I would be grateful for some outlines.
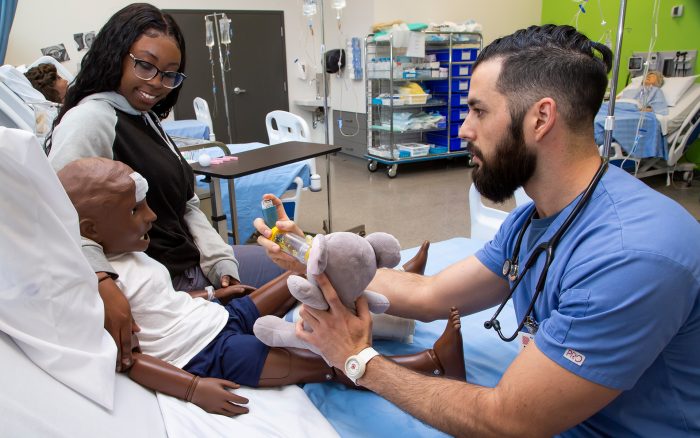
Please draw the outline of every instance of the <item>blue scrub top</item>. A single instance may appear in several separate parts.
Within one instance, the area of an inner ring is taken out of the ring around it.
[[[588,203],[557,246],[543,292],[535,306],[534,317],[540,324],[535,339],[538,348],[550,359],[569,371],[598,384],[624,392],[597,414],[561,435],[566,436],[588,436],[602,434],[616,436],[683,436],[700,435],[700,225],[683,207],[616,167],[610,166]],[[511,257],[519,231],[534,206],[530,204],[518,208],[510,214],[493,240],[475,255],[492,271],[501,277],[503,260]],[[542,256],[526,275],[513,298],[518,320],[525,315],[546,257]],[[578,198],[556,216],[547,230],[536,239],[535,244],[549,240],[566,218]],[[519,256],[522,267],[532,251],[523,244]],[[524,237],[527,243],[531,226]]]

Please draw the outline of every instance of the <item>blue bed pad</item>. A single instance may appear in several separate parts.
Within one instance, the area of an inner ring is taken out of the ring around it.
[[[161,124],[166,133],[171,136],[192,138],[209,140],[210,130],[206,123],[196,120],[191,119],[189,120],[164,120]]]
[[[305,384],[304,389],[311,400],[342,437],[388,437],[399,436],[442,437],[447,436],[405,413],[391,403],[371,392],[349,389],[339,384]],[[495,309],[491,309],[461,318],[464,350],[468,382],[491,387],[495,386],[503,373],[517,354],[517,343],[506,343],[500,340],[495,332],[484,329],[483,323],[491,317]],[[433,275],[448,266],[472,254],[481,247],[483,243],[465,238],[455,238],[431,244],[426,271],[426,275]],[[384,354],[410,354],[430,348],[445,328],[446,320],[427,323],[417,322],[413,345],[387,341],[376,341],[375,348]],[[499,318],[505,332],[517,327],[513,308],[510,301]],[[402,264],[416,254],[418,247],[402,251]]]
[[[635,104],[624,102],[618,102],[615,107],[615,124],[613,132],[613,141],[617,142],[628,155],[637,158],[651,158],[655,157],[668,159],[668,143],[662,133],[660,124],[653,112],[643,112],[638,110]],[[601,107],[595,118],[594,129],[596,144],[600,145],[604,143],[605,134],[604,129],[609,103],[605,102]],[[638,145],[634,147],[637,128],[640,118],[643,118],[643,122]]]
[[[261,216],[261,201],[264,194],[271,193],[279,197],[288,190],[297,176],[301,177],[305,186],[310,185],[310,169],[306,160],[281,166],[242,177],[234,179],[239,235],[243,243],[255,231],[253,225],[254,219]],[[222,199],[222,208],[227,217],[228,228],[232,229],[230,208],[228,200],[228,183],[224,180],[220,180]],[[183,153],[188,160],[197,160],[200,153],[206,153],[213,157],[223,156],[223,152],[220,148],[214,147]],[[232,155],[267,146],[262,143],[247,143],[243,144],[227,144]],[[203,176],[197,176],[196,183],[201,190],[209,191],[209,184],[202,182]]]

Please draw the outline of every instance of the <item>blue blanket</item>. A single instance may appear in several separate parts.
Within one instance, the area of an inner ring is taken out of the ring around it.
[[[637,158],[650,158],[655,157],[668,159],[668,144],[661,131],[661,126],[653,112],[640,112],[633,103],[620,102],[615,105],[615,124],[613,132],[613,141],[617,142],[628,155]],[[595,118],[594,126],[595,140],[598,145],[603,145],[605,136],[604,127],[609,105],[606,101],[601,107]],[[637,137],[637,128],[641,117],[643,121]]]
[[[234,179],[235,193],[239,235],[242,241],[236,243],[243,244],[255,231],[253,225],[254,218],[261,217],[261,201],[264,194],[271,193],[279,197],[288,190],[297,176],[301,177],[306,188],[310,183],[310,169],[307,161],[302,161],[281,166]],[[222,203],[223,210],[227,217],[228,228],[232,229],[230,208],[228,200],[228,183],[224,180],[220,180]],[[222,150],[216,147],[183,153],[188,160],[197,160],[200,154],[206,153],[213,157],[223,156]],[[231,144],[227,145],[233,155],[250,150],[267,146],[261,143],[247,143],[245,144]],[[197,176],[197,187],[208,192],[210,184],[202,182],[203,176]]]
[[[305,384],[304,390],[315,405],[328,420],[342,437],[373,437],[384,438],[397,436],[410,437],[445,437],[446,435],[410,416],[391,403],[371,392],[348,389],[339,383]],[[506,343],[500,340],[495,332],[484,329],[483,323],[491,317],[495,308],[461,318],[464,350],[468,382],[491,387],[495,386],[503,373],[517,353],[517,343]],[[451,264],[471,255],[483,245],[479,242],[464,238],[455,238],[431,244],[425,274],[433,275]],[[384,354],[411,354],[431,347],[444,330],[446,320],[427,323],[417,322],[413,345],[387,341],[377,341],[374,347]],[[499,319],[505,331],[513,331],[516,326],[514,310],[509,302]],[[417,252],[417,248],[402,251],[402,264]]]

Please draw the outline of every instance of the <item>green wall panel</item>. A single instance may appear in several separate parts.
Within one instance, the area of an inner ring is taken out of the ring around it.
[[[653,51],[697,50],[700,45],[700,0],[661,0],[659,9],[658,36]],[[632,52],[644,52],[648,50],[652,34],[652,16],[654,0],[628,0],[624,30],[618,86],[620,90],[625,84],[628,76],[627,63]],[[590,0],[584,3],[585,12],[578,15],[578,29],[593,40],[605,42],[605,35],[608,30],[613,49],[616,42],[618,18],[620,3],[616,0]],[[571,0],[542,0],[542,24],[548,23],[576,25],[574,18],[579,5]],[[671,8],[676,5],[684,5],[683,17],[671,18]],[[700,62],[696,59],[695,74],[700,73]],[[608,24],[601,26],[601,7],[603,17]]]

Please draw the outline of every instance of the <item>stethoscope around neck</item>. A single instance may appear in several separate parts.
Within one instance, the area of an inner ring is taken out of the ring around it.
[[[508,277],[513,284],[508,295],[501,303],[493,316],[483,324],[486,329],[494,329],[503,341],[510,342],[517,338],[519,333],[526,325],[531,335],[537,331],[537,323],[532,316],[535,304],[545,285],[548,271],[554,259],[556,247],[567,230],[591,198],[594,191],[608,167],[608,160],[604,158],[597,171],[577,203],[559,228],[549,240],[537,245],[521,270],[520,271],[518,258],[524,235],[536,213],[536,207],[532,210],[519,232],[512,256],[504,261],[502,269],[503,275]],[[546,256],[545,263],[539,276],[533,296],[526,312],[512,336],[506,338],[502,333],[500,324],[497,318],[506,304],[511,298],[528,271],[535,264],[542,253]]]

